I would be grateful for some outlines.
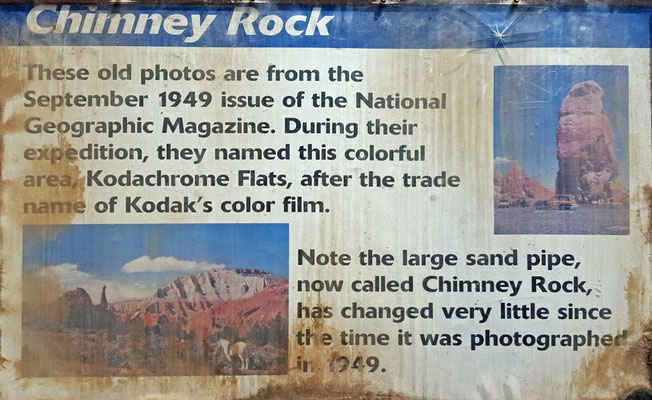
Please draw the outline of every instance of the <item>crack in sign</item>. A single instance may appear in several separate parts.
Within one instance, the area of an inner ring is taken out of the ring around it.
[[[532,42],[538,39],[543,34],[542,30],[530,32],[514,32],[514,28],[526,17],[531,17],[536,16],[544,12],[547,8],[537,8],[529,7],[520,12],[509,11],[507,22],[502,24],[498,23],[492,23],[489,19],[495,19],[495,15],[489,15],[485,17],[487,22],[462,8],[456,8],[443,18],[447,21],[462,25],[467,28],[470,28],[480,38],[468,42],[467,45],[473,45],[478,48],[492,48],[491,56],[496,54],[504,66],[505,62],[501,50],[504,50],[508,55],[508,47],[523,43]]]

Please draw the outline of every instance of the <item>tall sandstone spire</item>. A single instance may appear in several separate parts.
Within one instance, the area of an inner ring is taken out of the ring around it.
[[[619,173],[613,142],[613,130],[607,115],[603,107],[602,98],[605,92],[595,81],[584,81],[573,86],[562,103],[560,110],[556,133],[557,145],[557,155],[559,168],[556,179],[556,193],[561,194],[571,194],[582,198],[594,200],[611,198],[621,202],[628,197],[628,193],[616,179]]]

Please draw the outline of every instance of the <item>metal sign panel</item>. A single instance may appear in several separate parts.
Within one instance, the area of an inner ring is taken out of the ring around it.
[[[650,7],[383,5],[94,6],[50,4],[0,5],[0,130],[2,134],[2,246],[0,340],[0,398],[314,398],[549,399],[644,398],[651,397],[649,364],[651,151],[650,82]]]

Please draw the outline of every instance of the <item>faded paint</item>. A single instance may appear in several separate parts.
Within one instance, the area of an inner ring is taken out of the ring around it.
[[[638,266],[628,274],[627,284],[623,291],[625,300],[628,306],[628,337],[626,346],[606,348],[590,358],[583,361],[581,369],[573,375],[573,384],[579,399],[610,399],[614,397],[604,393],[616,393],[619,398],[624,398],[641,390],[644,392],[652,387],[652,321],[650,311],[649,283],[650,277],[649,266]],[[652,241],[652,186],[646,184],[642,189],[642,196],[647,209],[647,220],[642,224],[641,231],[648,246]],[[637,192],[632,198],[632,204],[640,203],[640,196]],[[642,217],[639,211],[638,218]]]
[[[0,101],[0,182],[3,182],[3,164],[5,148],[4,145],[4,135],[15,129],[20,119],[11,117],[5,120],[4,110],[8,99],[18,95],[24,90],[23,84],[18,73],[21,63],[16,52],[0,50],[0,56],[5,64],[5,68],[0,71]],[[4,256],[0,261],[0,315],[4,310],[4,306],[2,300],[3,275]],[[5,205],[2,203],[4,187],[4,184],[0,184],[0,209],[4,209]],[[2,234],[0,231],[0,250],[2,247]],[[3,222],[3,217],[0,213],[0,223]]]
[[[290,370],[287,376],[254,377],[245,376],[155,377],[69,378],[61,377],[44,379],[20,377],[21,363],[17,359],[7,360],[2,358],[2,335],[0,337],[0,381],[9,383],[6,393],[17,393],[22,390],[40,397],[50,396],[53,389],[62,398],[100,396],[107,399],[132,398],[148,399],[177,398],[182,392],[188,399],[211,395],[220,398],[279,399],[292,398],[341,399],[357,398],[372,399],[407,399],[411,397],[390,393],[378,393],[375,387],[377,376],[354,373],[330,374],[325,360],[336,355],[365,355],[364,347],[342,346],[298,346],[293,339],[297,331],[307,328],[318,334],[331,333],[335,338],[340,329],[329,325],[322,317],[291,323],[290,328],[289,363]],[[642,324],[650,318],[645,294],[648,280],[645,267],[641,266],[629,274],[624,292],[629,314],[630,345],[626,348],[613,347],[584,362],[582,368],[573,379],[578,398],[613,398],[600,393],[616,392],[623,396],[636,389],[650,387],[648,356],[652,338]],[[342,244],[337,230],[352,225],[370,242],[374,234],[368,227],[369,220],[375,216],[370,206],[358,217],[332,223],[337,226],[318,230],[316,240],[322,248],[335,248]],[[479,119],[466,119],[462,113],[455,115],[455,121],[462,126],[463,135],[437,149],[438,155],[468,151],[477,154],[482,145],[474,134],[482,128]],[[23,216],[19,209],[9,207],[2,210],[10,214],[15,225],[26,223],[46,223],[69,224],[75,216],[49,216],[45,221],[35,216]],[[81,169],[74,163],[68,162],[52,166],[48,163],[33,162],[33,169],[21,173],[43,173],[53,171],[78,177]],[[79,178],[76,190],[54,189],[46,194],[48,198],[84,200],[83,179]],[[31,191],[22,187],[22,182],[16,180],[4,181],[1,189],[14,199],[28,199]],[[292,362],[298,355],[316,361],[314,373],[301,373]],[[15,114],[10,116],[0,128],[3,134],[22,129],[19,122],[25,117]],[[645,197],[650,203],[647,213],[650,219],[645,235],[649,243],[652,236],[652,189],[645,187]],[[4,79],[15,85],[15,91],[7,90],[0,98],[8,99],[25,90],[21,80],[15,77]],[[311,305],[322,306],[321,297],[302,296],[301,300]],[[472,99],[475,93],[469,85],[462,92],[463,99]],[[45,294],[59,294],[60,288],[36,288]],[[55,349],[48,349],[53,351],[48,368],[55,368],[58,357]],[[57,138],[57,146],[70,147],[70,143],[62,136]],[[387,356],[386,361],[390,360],[391,353],[374,347],[375,354]],[[480,181],[484,179],[482,173],[470,171],[468,175]],[[392,63],[390,75],[400,73],[400,68]],[[150,241],[148,251],[153,253],[158,244]],[[4,312],[19,315],[21,310],[10,308]],[[434,135],[429,138],[433,147],[438,144]],[[138,338],[138,326],[134,325],[133,337]],[[490,398],[493,392],[485,392],[482,398]],[[339,194],[329,193],[326,198],[335,198]],[[478,240],[483,245],[489,242],[488,238]],[[23,288],[23,295],[33,288]],[[0,266],[0,284],[3,275]]]

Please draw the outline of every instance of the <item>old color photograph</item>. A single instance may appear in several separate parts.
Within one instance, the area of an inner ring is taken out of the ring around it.
[[[284,224],[158,224],[154,225],[105,225],[25,226],[23,230],[23,262],[22,373],[26,376],[113,376],[249,374],[287,374],[288,324],[288,226]]]
[[[567,234],[620,235],[629,234],[628,68],[623,66],[505,66],[495,68],[494,75],[494,233],[499,234]]]

